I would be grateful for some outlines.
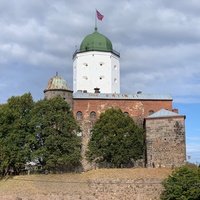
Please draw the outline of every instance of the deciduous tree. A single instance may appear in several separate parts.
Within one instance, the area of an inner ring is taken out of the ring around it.
[[[15,174],[19,174],[23,170],[25,165],[30,159],[30,152],[29,147],[27,141],[27,137],[30,133],[29,121],[31,117],[30,112],[34,104],[31,94],[23,94],[25,95],[10,98],[7,103],[0,106],[0,168],[1,174],[5,175],[11,173]]]
[[[91,138],[89,142],[87,156],[89,161],[93,161],[97,163],[108,163],[115,167],[121,167],[122,165],[126,165],[130,164],[133,165],[135,161],[143,157],[144,138],[144,130],[138,126],[136,124],[131,117],[125,114],[119,109],[111,108],[102,113],[99,118],[95,124],[91,133],[92,134]]]
[[[80,165],[81,153],[81,145],[80,138],[76,135],[79,131],[79,127],[73,117],[72,113],[68,104],[61,97],[57,97],[49,100],[42,100],[36,103],[32,112],[31,126],[33,129],[33,134],[29,137],[30,145],[32,152],[32,157],[33,161],[37,161],[46,169],[53,171],[61,171],[73,168]]]

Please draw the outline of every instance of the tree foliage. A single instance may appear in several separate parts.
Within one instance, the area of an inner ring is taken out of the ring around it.
[[[33,130],[33,134],[29,138],[30,144],[32,151],[32,159],[39,162],[44,168],[49,170],[56,171],[60,170],[62,171],[79,165],[81,156],[81,144],[80,139],[77,135],[79,128],[73,116],[69,106],[61,97],[57,97],[49,100],[42,100],[36,103],[32,111],[32,118],[30,123]]]
[[[131,117],[125,114],[119,109],[111,108],[102,113],[99,118],[96,122],[91,133],[92,133],[91,139],[90,139],[88,147],[87,157],[89,161],[94,161],[97,163],[109,163],[115,167],[119,167],[123,165],[133,164],[135,160],[142,158],[143,154],[143,149],[144,145],[143,142],[144,132],[142,128],[138,127]]]
[[[80,164],[81,153],[80,155],[81,147],[80,139],[76,133],[80,130],[74,119],[72,113],[68,104],[60,97],[49,100],[42,100],[34,104],[31,94],[25,94],[18,97],[12,97],[4,104],[0,104],[0,175],[14,174],[18,174],[24,170],[27,163],[33,162],[38,163],[45,169],[48,169],[54,171],[63,170],[75,167]]]
[[[31,117],[30,112],[34,104],[31,94],[25,94],[22,96],[9,98],[7,103],[0,106],[0,170],[1,174],[5,175],[10,173],[17,174],[23,169],[26,162],[30,160],[30,152],[27,141],[27,137],[30,133],[29,121]]]
[[[184,166],[174,171],[163,183],[163,185],[165,189],[162,194],[161,197],[162,200],[199,200],[200,198],[200,168],[194,167]]]

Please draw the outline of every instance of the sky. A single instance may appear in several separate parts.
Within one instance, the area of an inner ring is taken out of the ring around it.
[[[80,44],[86,35],[94,32],[95,16],[95,9],[98,9],[104,16],[103,21],[98,21],[98,31],[108,37],[112,42],[114,49],[120,52],[121,78],[121,93],[126,93],[133,94],[140,90],[144,93],[165,94],[169,94],[173,97],[174,103],[174,108],[178,108],[180,113],[186,115],[186,133],[187,157],[190,162],[200,163],[200,122],[199,118],[200,110],[200,0],[194,0],[117,0],[113,1],[103,0],[95,0],[91,1],[85,0],[0,0],[0,103],[5,103],[9,97],[20,95],[30,91],[34,99],[38,100],[43,98],[43,90],[46,88],[48,80],[58,72],[63,78],[67,80],[68,85],[72,90],[72,56],[75,50],[80,47]]]

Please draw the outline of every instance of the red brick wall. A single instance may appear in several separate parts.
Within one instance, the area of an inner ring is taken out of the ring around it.
[[[97,117],[104,111],[109,108],[114,107],[119,108],[124,112],[128,112],[131,117],[141,117],[143,118],[149,115],[149,111],[151,110],[155,112],[163,108],[172,111],[172,100],[129,100],[109,99],[74,99],[73,106],[74,117],[79,110],[83,113],[83,118],[87,120],[88,119],[89,121],[90,112],[94,111],[97,115]]]

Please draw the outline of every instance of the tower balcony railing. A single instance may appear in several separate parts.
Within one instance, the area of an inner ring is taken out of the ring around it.
[[[73,54],[73,60],[74,58],[75,57],[77,53],[82,53],[92,51],[106,52],[110,52],[119,57],[120,57],[120,53],[114,50],[110,51],[100,50],[92,49],[92,48],[88,50],[83,51],[85,50],[76,49],[74,53]]]

